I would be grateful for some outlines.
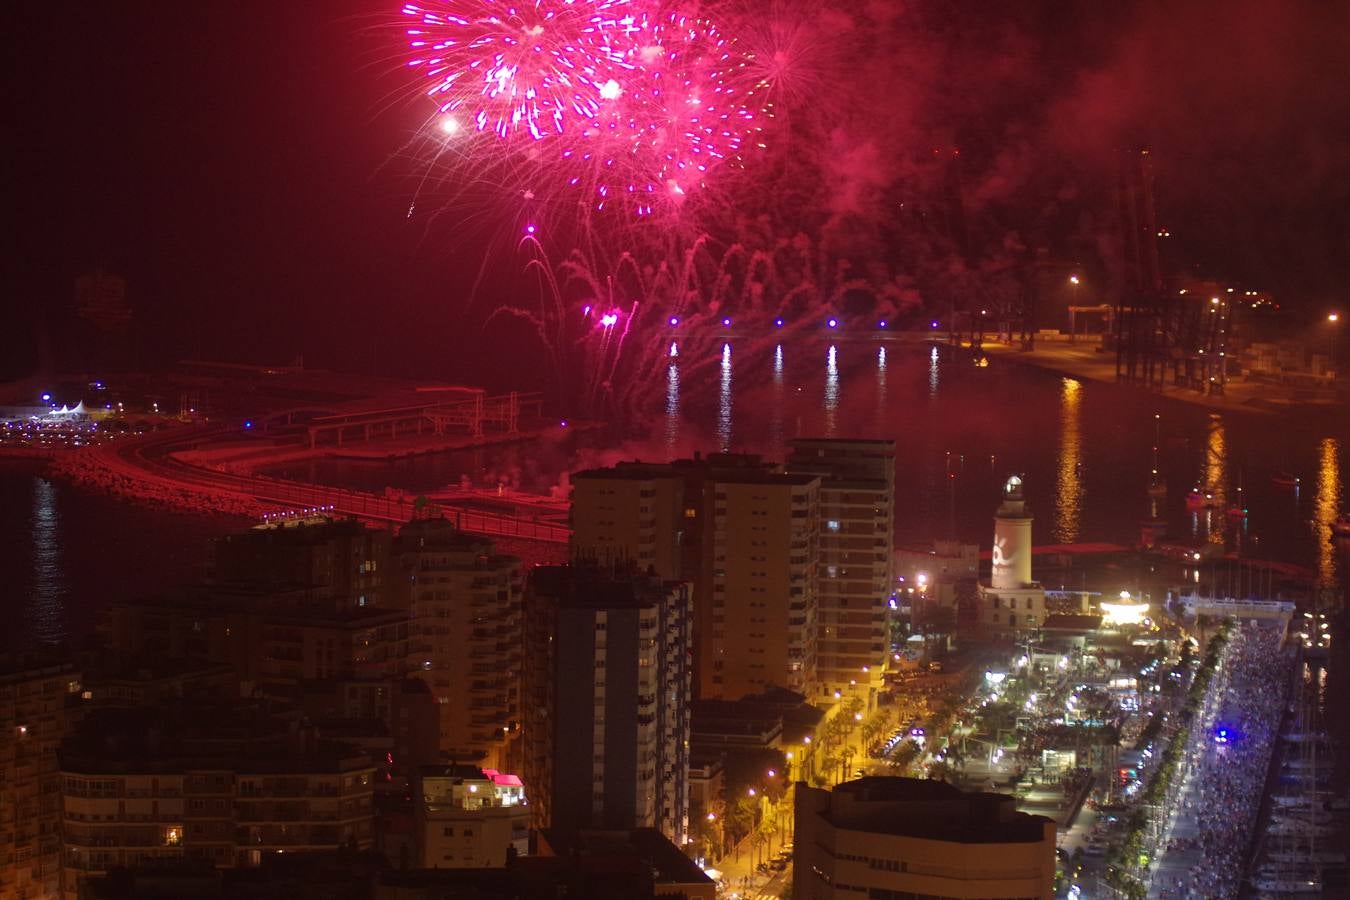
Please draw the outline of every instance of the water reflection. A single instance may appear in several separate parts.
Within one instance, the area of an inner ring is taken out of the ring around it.
[[[784,443],[783,434],[783,398],[784,384],[783,380],[784,366],[783,347],[779,343],[775,348],[773,362],[772,384],[773,388],[773,405],[770,424],[771,436],[771,448],[775,455],[780,454]]]
[[[668,365],[667,372],[666,407],[665,438],[667,448],[673,452],[678,437],[680,412],[680,377],[678,365],[673,362]],[[676,346],[672,343],[672,356]]]
[[[1317,491],[1314,501],[1313,538],[1317,548],[1317,570],[1320,586],[1325,589],[1333,589],[1337,585],[1336,568],[1336,548],[1333,538],[1333,526],[1340,509],[1339,442],[1334,438],[1327,437],[1320,442]]]
[[[1205,510],[1205,531],[1208,542],[1221,545],[1225,542],[1227,465],[1227,446],[1225,426],[1221,417],[1211,413],[1208,430],[1205,461],[1202,476],[1203,490],[1214,497],[1211,506]]]
[[[31,531],[33,570],[32,609],[31,616],[33,635],[41,642],[54,642],[63,639],[65,580],[60,548],[60,519],[55,488],[51,482],[42,478],[33,478],[34,488],[31,521]]]
[[[732,372],[732,352],[730,343],[725,343],[722,349],[720,369],[718,420],[716,432],[720,448],[724,453],[730,450],[732,435],[733,385]]]
[[[931,350],[929,358],[929,400],[936,400],[939,386],[939,350],[935,345]]]
[[[877,401],[878,415],[884,417],[888,400],[887,391],[887,362],[886,349],[883,345],[878,351],[877,364]]]
[[[1061,386],[1061,441],[1057,471],[1055,514],[1053,532],[1058,543],[1074,543],[1079,535],[1082,499],[1081,470],[1081,383],[1071,378],[1063,378]]]
[[[824,392],[825,432],[828,437],[835,436],[839,394],[839,375],[837,361],[837,350],[835,345],[831,345],[828,350]]]

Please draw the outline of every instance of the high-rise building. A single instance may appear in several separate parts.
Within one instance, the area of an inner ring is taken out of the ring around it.
[[[1045,590],[1032,579],[1032,515],[1025,502],[1023,481],[1020,475],[1012,475],[1006,481],[1003,491],[1003,501],[996,514],[990,583],[980,585],[979,594],[980,622],[987,631],[997,634],[1024,632],[1039,627],[1046,618]]]
[[[82,690],[80,673],[70,663],[54,663],[19,657],[0,661],[0,896],[20,900],[53,900],[61,895],[61,837],[60,774],[56,756],[57,747],[75,722]]]
[[[582,471],[572,476],[572,547],[574,560],[592,560],[603,565],[636,566],[639,571],[650,571],[662,578],[683,579],[685,514],[684,481],[670,467],[621,464],[613,468]]]
[[[295,684],[303,680],[334,678],[385,678],[399,675],[407,664],[410,625],[408,611],[386,607],[332,609],[328,604],[294,605],[267,589],[216,587],[206,591],[186,590],[177,595],[120,602],[113,607],[101,628],[113,649],[130,654],[159,654],[166,657],[194,657],[232,664],[240,681],[255,684]]]
[[[452,760],[478,763],[500,769],[516,768],[511,748],[519,734],[521,647],[522,568],[519,558],[496,553],[492,542],[460,531],[444,518],[413,521],[402,528],[394,547],[400,574],[398,596],[411,612],[413,631],[409,654],[409,671],[427,682],[441,707],[441,750]]]
[[[78,731],[60,744],[60,800],[64,813],[64,896],[70,900],[80,896],[80,881],[116,867],[147,867],[194,859],[221,868],[258,866],[266,855],[370,847],[373,839],[372,800],[374,766],[367,754],[346,745],[322,741],[296,719],[274,716],[261,707],[236,703],[223,706],[195,704],[134,710],[103,709],[89,714]]]
[[[331,604],[336,610],[385,605],[391,534],[386,531],[370,529],[358,521],[319,516],[275,520],[215,540],[212,545],[211,575],[216,582],[299,589],[307,604]]]
[[[418,773],[414,793],[414,814],[420,865],[425,868],[476,868],[505,866],[511,858],[528,853],[530,815],[521,781],[517,776],[468,765],[423,767]]]
[[[533,569],[526,594],[525,721],[525,780],[536,827],[570,828],[656,828],[681,845],[687,832],[691,609],[689,585],[589,566],[558,566]]]
[[[886,898],[933,897],[960,898],[1053,898],[1056,863],[1056,825],[1052,819],[1017,812],[1014,797],[990,793],[964,792],[945,782],[904,778],[868,777],[838,785],[832,791],[796,784],[793,896],[802,900],[852,900],[859,897]]]
[[[787,471],[820,476],[816,657],[818,679],[826,690],[842,689],[854,682],[865,683],[880,675],[889,650],[888,621],[889,601],[894,590],[893,552],[894,538],[895,445],[891,440],[796,439],[787,461]]]
[[[632,559],[641,570],[691,583],[695,600],[694,653],[696,695],[706,698],[736,698],[777,685],[810,695],[816,692],[816,600],[820,478],[807,474],[789,474],[753,455],[717,454],[662,464],[634,462],[573,475],[573,558],[607,560]]]

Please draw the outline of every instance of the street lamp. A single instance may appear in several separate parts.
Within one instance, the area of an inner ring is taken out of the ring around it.
[[[1332,323],[1335,323],[1339,321],[1339,313],[1335,312],[1330,312],[1327,317],[1327,320]]]

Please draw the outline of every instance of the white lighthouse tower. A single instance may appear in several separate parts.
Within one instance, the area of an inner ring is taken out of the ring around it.
[[[1026,505],[1022,476],[1014,474],[1007,479],[1003,488],[1002,502],[995,516],[991,579],[980,587],[980,622],[990,631],[997,633],[1014,633],[1035,629],[1043,623],[1046,615],[1044,590],[1032,579],[1032,516]]]

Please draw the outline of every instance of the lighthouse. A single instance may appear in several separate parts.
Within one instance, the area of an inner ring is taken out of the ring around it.
[[[994,634],[1016,634],[1036,629],[1042,625],[1046,615],[1045,592],[1032,576],[1032,528],[1033,518],[1025,500],[1023,477],[1014,473],[1004,482],[1001,503],[995,514],[990,580],[979,587],[980,620],[985,629]]]
[[[1002,503],[996,512],[992,558],[991,588],[998,590],[1018,590],[1031,583],[1032,517],[1026,506],[1021,475],[1014,474],[1005,481]]]

